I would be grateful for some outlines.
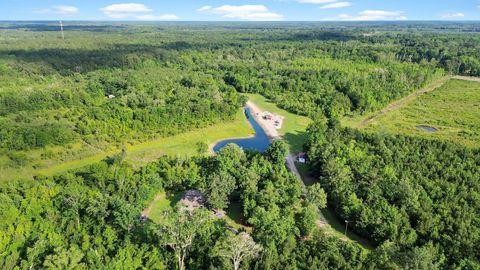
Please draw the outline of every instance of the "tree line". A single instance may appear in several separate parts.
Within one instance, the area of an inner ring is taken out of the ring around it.
[[[430,251],[426,254],[438,262],[443,262],[444,269],[477,269],[480,264],[478,249],[480,242],[479,212],[480,208],[480,152],[476,149],[469,149],[452,142],[444,142],[400,135],[372,134],[346,128],[341,128],[332,120],[329,124],[317,123],[309,128],[308,154],[311,161],[311,167],[328,196],[330,205],[342,220],[348,220],[350,228],[381,246],[387,245],[395,246],[400,250],[410,250],[420,247],[428,247]]]

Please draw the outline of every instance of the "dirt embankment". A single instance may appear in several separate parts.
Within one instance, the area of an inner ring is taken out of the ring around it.
[[[262,116],[263,112],[257,105],[250,101],[249,100],[246,104],[246,105],[250,110],[251,115],[255,118],[256,122],[261,126],[269,138],[275,140],[279,138],[280,137],[277,129],[274,124],[274,122],[269,120],[265,120]]]

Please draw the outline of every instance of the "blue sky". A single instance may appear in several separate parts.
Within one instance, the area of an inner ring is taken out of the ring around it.
[[[249,0],[129,0],[125,1],[105,0],[0,0],[0,20],[146,20],[161,21],[165,20],[204,21],[272,21],[282,20],[287,21],[360,20],[480,20],[480,0]]]

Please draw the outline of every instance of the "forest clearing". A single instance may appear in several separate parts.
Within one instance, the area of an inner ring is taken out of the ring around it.
[[[134,165],[140,167],[158,158],[163,155],[169,155],[192,156],[201,153],[206,154],[207,145],[219,140],[237,136],[252,136],[252,131],[243,114],[243,110],[239,110],[232,121],[228,121],[204,128],[183,133],[178,135],[126,146],[126,159]],[[44,160],[38,163],[34,169],[27,165],[21,168],[15,167],[8,167],[5,163],[0,168],[0,182],[8,179],[17,178],[32,178],[33,176],[40,175],[50,176],[81,168],[98,162],[105,159],[109,156],[122,151],[122,147],[114,148],[105,152],[101,152],[78,159],[59,161],[52,161]],[[41,165],[44,162],[51,165]]]
[[[469,147],[480,148],[480,81],[472,78],[466,80],[459,78],[448,80],[434,91],[422,94],[399,107],[382,114],[372,119],[363,127],[369,132],[374,132],[410,135],[433,139],[438,139],[446,141],[453,141]],[[423,126],[430,127],[428,132],[418,128]]]
[[[155,160],[164,155],[189,157],[199,154],[206,154],[207,145],[219,140],[226,139],[232,137],[246,137],[252,135],[252,131],[243,114],[243,110],[240,109],[233,120],[211,126],[206,128],[195,130],[169,137],[162,138],[155,140],[126,147],[126,160],[137,167],[141,167]],[[101,153],[97,155],[83,159],[75,160],[67,162],[47,168],[38,170],[40,175],[53,175],[90,165],[100,161],[112,154],[121,151],[121,148],[111,152]]]
[[[312,121],[309,117],[303,116],[293,113],[281,108],[270,100],[258,94],[247,94],[250,101],[255,104],[258,108],[260,112],[267,111],[284,117],[283,126],[279,129],[274,129],[277,134],[285,139],[290,146],[292,152],[297,153],[303,151],[303,145],[306,141],[306,135],[305,133],[308,126]]]

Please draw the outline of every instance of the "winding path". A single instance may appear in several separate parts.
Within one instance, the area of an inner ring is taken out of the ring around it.
[[[250,108],[252,115],[259,124],[264,130],[270,139],[270,141],[280,140],[284,139],[279,134],[277,130],[271,121],[264,120],[261,116],[263,111],[255,104],[251,101],[248,101],[246,106]],[[303,194],[306,195],[308,191],[304,180],[295,164],[295,155],[290,151],[288,155],[287,155],[285,163],[290,172],[294,174],[298,180],[301,185]],[[323,215],[321,211],[319,211],[319,220],[317,220],[317,225],[321,228],[329,224],[326,219]],[[289,119],[284,119],[287,121]]]

